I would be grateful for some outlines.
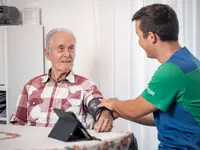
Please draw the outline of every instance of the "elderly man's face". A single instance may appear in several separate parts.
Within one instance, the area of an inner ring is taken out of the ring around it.
[[[73,65],[74,61],[75,53],[75,42],[73,38],[69,33],[63,32],[57,32],[51,37],[49,45],[50,45],[48,50],[46,50],[46,55],[47,59],[51,61],[52,65],[52,70],[55,70],[63,73],[67,73],[72,70]]]

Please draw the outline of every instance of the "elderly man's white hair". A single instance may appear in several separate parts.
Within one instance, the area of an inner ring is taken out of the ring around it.
[[[50,43],[52,36],[58,32],[65,32],[71,35],[75,42],[76,44],[76,39],[74,35],[69,29],[65,28],[55,28],[51,30],[47,33],[46,38],[46,48],[50,49],[48,48],[50,48]]]

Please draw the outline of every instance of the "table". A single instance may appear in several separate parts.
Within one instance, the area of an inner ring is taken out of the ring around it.
[[[93,130],[88,130],[89,133],[93,136],[97,138],[102,139],[102,141],[94,141],[96,140],[90,141],[68,142],[64,142],[54,139],[47,137],[50,132],[52,128],[42,127],[25,126],[9,125],[0,125],[0,149],[3,150],[128,150],[131,143],[133,149],[137,148],[137,144],[133,142],[134,137],[133,133],[125,132],[118,132],[114,131],[105,133],[98,133]]]

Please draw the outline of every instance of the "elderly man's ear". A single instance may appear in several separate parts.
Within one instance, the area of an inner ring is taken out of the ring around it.
[[[44,53],[47,59],[50,60],[49,53],[50,53],[49,50],[50,49],[44,48]]]

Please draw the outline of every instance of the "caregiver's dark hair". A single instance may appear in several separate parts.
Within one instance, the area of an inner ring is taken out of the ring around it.
[[[151,5],[150,5],[143,7],[133,15],[132,21],[140,21],[140,29],[143,33],[144,38],[146,38],[148,34],[148,32],[153,32],[153,33],[158,35],[161,41],[178,41],[179,27],[178,20],[177,16],[175,12],[170,6],[163,4],[153,4]]]

